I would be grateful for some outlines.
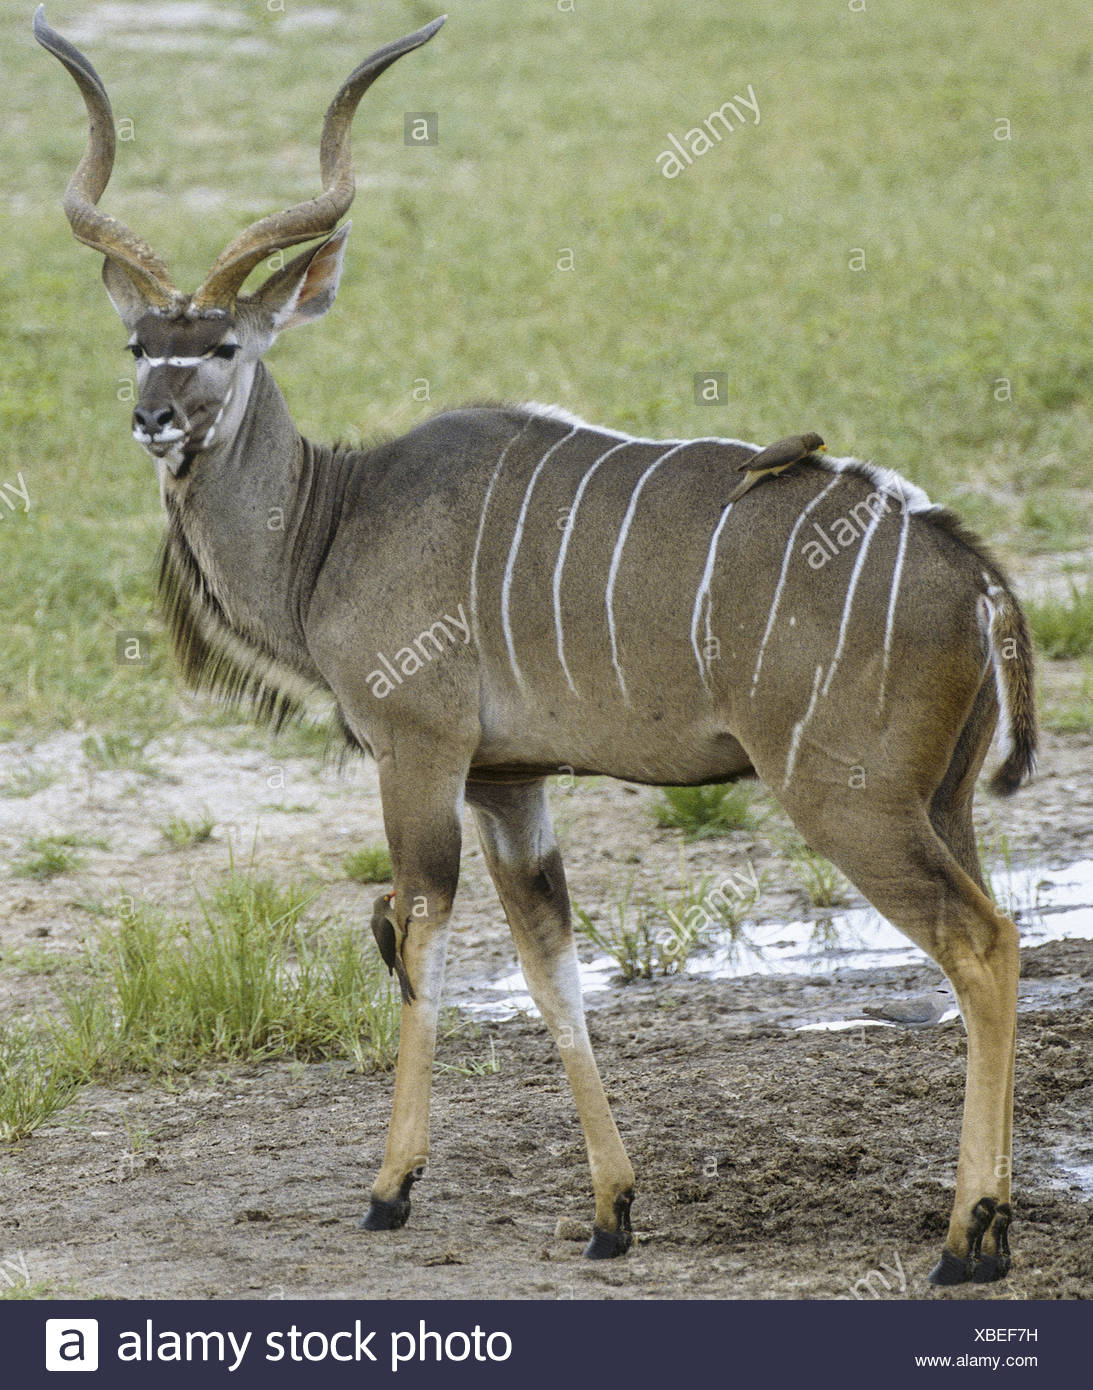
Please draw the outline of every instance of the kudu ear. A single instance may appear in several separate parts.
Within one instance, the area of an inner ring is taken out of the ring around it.
[[[109,297],[116,311],[127,329],[132,330],[137,322],[151,307],[149,302],[122,265],[107,256],[103,263],[102,278]]]
[[[275,333],[322,316],[333,305],[342,273],[346,244],[351,224],[347,222],[318,246],[301,253],[269,278],[250,298],[251,302],[267,310],[271,315]]]

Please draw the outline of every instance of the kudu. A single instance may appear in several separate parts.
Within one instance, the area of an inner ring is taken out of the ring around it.
[[[546,778],[564,768],[649,784],[701,784],[759,775],[813,847],[836,863],[874,905],[937,962],[954,985],[968,1033],[967,1083],[953,1213],[933,1282],[990,1281],[1006,1273],[1018,950],[1016,929],[986,895],[973,832],[972,793],[999,719],[1005,747],[993,786],[1011,792],[1032,769],[1036,741],[1030,637],[1001,568],[956,519],[892,473],[851,460],[808,456],[727,503],[756,445],[725,439],[655,441],[593,427],[557,408],[523,405],[453,409],[371,449],[316,446],[300,436],[261,357],[281,331],[327,312],[338,286],[349,224],[334,230],[353,198],[349,129],[360,97],[388,66],[435,35],[441,20],[375,52],[342,85],[324,119],[319,197],[254,223],[222,252],[196,294],[181,293],[147,243],[95,206],[111,174],[115,131],[106,91],[87,59],[48,26],[39,8],[33,32],[75,78],[89,111],[90,141],[64,198],[76,238],[103,253],[105,286],[128,331],[140,388],[133,433],[155,460],[168,521],[159,582],[168,623],[185,676],[280,721],[309,688],[331,694],[346,741],[376,758],[395,893],[378,908],[377,938],[399,966],[405,999],[387,1148],[362,1225],[371,1230],[401,1227],[427,1156],[430,1085],[449,918],[460,866],[462,809],[468,802],[534,998],[559,1046],[586,1140],[596,1202],[591,1257],[627,1250],[634,1177],[599,1078],[585,1023],[564,870],[547,811]],[[322,238],[245,295],[243,281],[273,251]],[[467,638],[441,647],[437,629],[465,603]],[[428,662],[408,642],[430,631],[439,650]]]

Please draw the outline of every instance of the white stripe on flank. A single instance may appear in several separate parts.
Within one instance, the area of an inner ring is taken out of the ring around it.
[[[730,502],[725,507],[711,538],[704,569],[696,595],[691,622],[691,642],[704,688],[709,691],[708,672],[708,657],[704,660],[697,643],[697,632],[700,613],[703,599],[707,600],[706,617],[706,650],[708,654],[712,635],[710,612],[711,606],[709,594],[718,543],[724,526],[734,505]]]
[[[588,422],[560,406],[531,401],[522,403],[520,408],[532,413],[537,417],[550,419],[628,442],[668,445],[674,445],[700,441],[675,439],[655,439],[631,435],[626,432]],[[736,446],[759,452],[761,447],[753,442],[727,437],[704,437],[701,442],[710,442]]]
[[[531,401],[522,403],[521,408],[541,419],[548,419],[579,428],[630,441],[633,437],[623,432],[604,427],[594,425],[560,406]],[[646,442],[660,442],[658,441],[642,441]]]
[[[883,512],[879,510],[873,513],[872,519],[864,534],[851,576],[842,615],[836,648],[821,693],[826,697],[833,681],[844,646],[855,592],[867,553]]]
[[[476,648],[480,651],[477,600],[477,573],[478,563],[488,509],[494,487],[501,473],[506,457],[513,444],[522,438],[530,424],[530,420],[506,442],[495,466],[486,490],[472,558],[470,579],[469,598]]]
[[[827,471],[839,473],[844,471],[864,478],[872,483],[874,487],[899,501],[901,505],[912,512],[925,512],[938,509],[921,487],[904,478],[893,470],[872,463],[848,457],[838,457],[824,453],[815,456],[814,462]]]
[[[568,433],[549,448],[536,465],[527,486],[515,528],[503,579],[501,594],[501,608],[502,626],[513,674],[518,684],[523,686],[523,678],[517,662],[509,611],[511,589],[516,559],[523,533],[531,498],[536,481],[547,461],[559,448],[585,427],[581,422],[572,425]]]
[[[903,509],[900,533],[887,612],[883,648],[882,668],[877,705],[877,715],[882,715],[886,698],[886,683],[889,666],[896,605],[904,562],[910,517],[910,508],[905,505]]]
[[[793,774],[803,734],[814,713],[823,669],[821,662],[816,668],[811,696],[804,716],[794,727],[787,759],[786,770],[783,783],[783,788],[788,787]]]
[[[578,694],[565,658],[560,598],[561,578],[568,549],[575,525],[577,513],[585,491],[592,477],[604,461],[613,454],[638,441],[624,439],[597,458],[582,478],[569,511],[552,579],[553,607],[558,656],[571,692]]]
[[[752,677],[750,697],[754,698],[766,646],[773,628],[786,579],[795,541],[801,527],[808,516],[824,497],[835,487],[839,480],[837,475],[804,509],[798,518],[790,534],[784,554],[781,570]]]
[[[613,610],[613,594],[622,553],[636,509],[639,497],[651,475],[671,456],[692,444],[713,442],[707,439],[679,441],[658,457],[646,469],[637,482],[626,510],[612,557],[605,594],[605,603],[613,663],[621,693],[628,703],[629,698],[625,680],[619,663],[617,641]]]

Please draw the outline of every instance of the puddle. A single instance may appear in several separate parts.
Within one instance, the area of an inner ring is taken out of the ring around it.
[[[466,987],[450,1001],[452,1005],[483,1019],[503,1021],[522,1014],[539,1018],[539,1013],[529,993],[521,970],[517,970],[497,980]],[[615,962],[604,956],[589,962],[580,962],[581,989],[585,997],[607,990],[618,971]]]
[[[813,977],[841,971],[865,971],[922,962],[923,953],[869,906],[840,912],[818,920],[745,926],[746,939],[696,954],[687,961],[685,973],[715,979],[738,978],[751,975],[796,975]],[[1093,939],[1093,859],[1083,859],[1056,871],[1037,868],[1003,868],[992,872],[992,887],[1002,907],[1017,921],[1022,946],[1035,946],[1061,939]],[[501,1020],[523,1013],[538,1016],[520,970],[499,979],[466,989],[451,1002],[479,1017]],[[585,997],[607,990],[618,971],[614,962],[604,955],[580,966]],[[868,1026],[893,1026],[877,1020],[851,1019],[804,1026],[830,1030]]]
[[[1056,1151],[1056,1162],[1062,1177],[1060,1185],[1068,1189],[1076,1187],[1086,1196],[1093,1197],[1093,1161],[1090,1161],[1090,1150],[1088,1144],[1080,1154],[1071,1149],[1065,1148]]]

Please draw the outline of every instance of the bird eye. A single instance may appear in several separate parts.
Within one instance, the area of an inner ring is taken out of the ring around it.
[[[127,350],[130,351],[134,359],[139,359],[144,356],[144,350],[139,343],[131,343],[127,345]]]
[[[227,360],[233,359],[240,349],[240,344],[224,343],[213,349],[213,356]]]

